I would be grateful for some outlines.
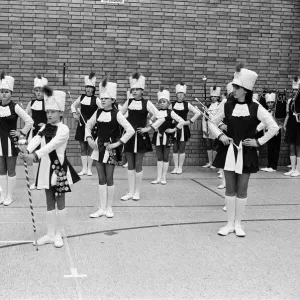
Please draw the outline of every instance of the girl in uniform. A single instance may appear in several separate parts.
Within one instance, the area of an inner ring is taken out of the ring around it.
[[[1,189],[0,204],[9,205],[13,202],[13,194],[16,184],[16,164],[18,153],[17,143],[18,139],[21,135],[25,137],[33,125],[33,120],[20,106],[11,100],[14,84],[14,78],[6,75],[3,71],[0,77],[0,87],[0,187]],[[19,131],[17,129],[17,123],[19,116],[25,123],[23,129]]]
[[[237,237],[244,237],[245,233],[241,225],[241,223],[247,201],[247,193],[250,174],[258,171],[258,157],[256,149],[259,146],[264,144],[277,133],[278,127],[271,115],[259,104],[252,100],[253,95],[252,91],[257,78],[257,74],[250,70],[243,68],[243,64],[239,64],[234,75],[233,83],[235,101],[227,101],[213,118],[214,124],[219,124],[222,119],[226,118],[227,122],[227,136],[215,125],[210,122],[208,124],[212,134],[227,146],[224,151],[218,153],[213,164],[216,167],[224,169],[226,181],[226,191],[227,225],[219,230],[218,234],[225,236],[234,231]],[[260,120],[269,130],[260,138],[255,140],[256,128]]]
[[[214,168],[212,165],[214,159],[216,154],[215,147],[216,149],[215,143],[215,139],[212,135],[207,125],[207,120],[203,117],[202,121],[203,137],[206,141],[208,158],[208,163],[203,166],[205,168]],[[217,112],[218,111],[221,88],[216,86],[210,88],[210,95],[211,103],[209,107],[208,106],[209,117],[212,118]]]
[[[90,215],[91,218],[96,218],[104,215],[109,218],[115,217],[112,210],[112,204],[115,190],[113,178],[115,165],[116,166],[121,155],[119,146],[125,144],[132,135],[134,135],[134,130],[123,114],[118,110],[114,104],[117,97],[117,83],[109,82],[105,79],[99,84],[100,97],[102,105],[102,108],[97,110],[88,121],[86,127],[86,138],[91,148],[94,149],[92,157],[96,162],[96,168],[98,173],[99,183],[99,190],[100,206],[98,211]],[[97,122],[97,138],[95,142],[90,133]],[[121,137],[120,124],[124,129],[125,133]]]
[[[164,118],[165,121],[163,123],[153,134],[152,143],[156,148],[157,162],[157,179],[151,182],[152,184],[156,184],[160,183],[164,185],[166,184],[166,175],[168,170],[169,164],[169,158],[170,148],[174,141],[174,134],[176,131],[181,129],[185,122],[185,121],[169,108],[170,104],[170,93],[162,87],[158,93],[157,92],[160,118]],[[178,122],[177,126],[175,126],[175,122]]]
[[[34,124],[28,135],[28,141],[29,141],[36,135],[40,128],[46,124],[47,122],[47,117],[45,109],[44,94],[41,89],[48,84],[48,80],[42,76],[38,75],[34,80],[34,86],[33,90],[35,95],[35,99],[29,102],[27,106],[26,111],[29,115],[31,115],[34,122]],[[33,163],[33,169],[34,179],[35,179],[37,171],[37,163]],[[34,182],[32,185],[31,183],[30,189],[35,189],[36,187]]]
[[[159,112],[152,102],[143,98],[143,92],[145,88],[145,77],[135,72],[130,78],[130,83],[131,93],[133,97],[125,102],[122,108],[122,113],[125,114],[128,110],[128,117],[127,119],[134,129],[135,133],[124,146],[124,151],[126,155],[128,163],[128,180],[129,192],[120,199],[124,201],[131,199],[138,201],[140,198],[141,185],[143,173],[142,164],[145,153],[153,150],[148,132],[152,129],[157,129],[165,119],[156,119],[158,120],[150,126],[147,126],[147,119],[148,113],[152,114],[154,117],[158,118]]]
[[[21,157],[29,158],[39,163],[36,182],[37,189],[45,189],[47,209],[46,216],[47,234],[37,240],[37,245],[52,244],[58,248],[63,247],[64,225],[66,221],[65,193],[70,192],[70,185],[80,180],[80,178],[68,161],[65,153],[69,136],[69,128],[64,124],[61,121],[65,107],[66,94],[61,91],[54,91],[46,85],[43,89],[45,96],[45,108],[47,115],[48,123],[39,130],[38,134],[33,137],[29,143],[27,149],[27,153],[20,153]],[[39,145],[40,149],[36,150]]]
[[[185,159],[185,151],[186,143],[190,138],[190,133],[189,124],[194,123],[196,119],[200,116],[200,112],[191,104],[184,100],[186,95],[187,86],[182,82],[176,85],[176,91],[177,101],[172,102],[172,108],[175,113],[183,119],[184,119],[185,123],[183,127],[175,132],[175,139],[173,147],[173,152],[174,168],[171,174],[182,174],[182,169]],[[189,111],[190,111],[194,114],[193,117],[188,120],[187,119]]]
[[[79,141],[81,150],[81,160],[83,169],[77,174],[81,176],[85,175],[92,176],[92,169],[93,159],[89,156],[91,156],[92,150],[89,146],[85,139],[85,124],[91,117],[97,109],[101,107],[101,103],[99,98],[95,96],[95,88],[96,80],[95,73],[91,72],[89,75],[84,77],[85,83],[85,94],[83,94],[75,100],[75,102],[71,105],[71,109],[73,116],[78,122],[77,128],[75,136],[75,140]],[[95,127],[92,133],[94,137],[97,131]],[[81,112],[78,116],[78,109]]]
[[[290,155],[291,166],[291,170],[285,173],[283,175],[294,177],[300,177],[300,122],[297,122],[296,116],[294,115],[295,109],[295,105],[296,95],[298,91],[300,84],[300,79],[296,76],[293,81],[292,87],[293,89],[293,97],[288,100],[287,107],[287,114],[284,123],[283,127],[285,131],[285,142],[289,145]]]

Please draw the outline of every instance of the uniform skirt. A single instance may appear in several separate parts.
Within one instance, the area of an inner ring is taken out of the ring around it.
[[[161,135],[159,138],[159,144],[157,143],[157,139],[158,131],[154,132],[152,139],[152,144],[155,146],[164,146],[168,148],[172,146],[174,143],[174,134],[166,133],[165,134],[165,141],[164,139],[164,135]]]
[[[151,152],[153,151],[150,138],[148,133],[143,133],[142,135],[136,132],[135,133],[127,142],[124,146],[124,152],[138,153],[142,153]]]
[[[175,133],[175,137],[174,137],[176,142],[179,143],[181,141],[187,141],[189,140],[191,136],[189,127],[188,125],[184,125],[182,128],[182,129],[177,130]]]
[[[97,161],[100,162],[114,165],[118,165],[118,163],[122,158],[121,152],[122,148],[120,147],[115,148],[110,151],[106,151],[106,146],[103,145],[105,144],[99,145],[98,143],[98,150],[93,150],[91,157],[92,159]],[[113,141],[111,142],[115,142],[117,141]]]
[[[253,147],[245,147],[244,145],[243,150],[243,173],[256,173],[259,169],[259,164],[258,159],[257,148]],[[218,145],[217,149],[217,153],[215,158],[213,164],[214,167],[224,169],[227,153],[229,146],[225,146],[221,141]],[[237,151],[235,147],[234,148],[235,156],[237,159]]]
[[[300,145],[300,123],[297,122],[294,116],[293,118],[289,118],[287,123],[285,137],[284,139],[285,143],[289,144],[293,144]]]

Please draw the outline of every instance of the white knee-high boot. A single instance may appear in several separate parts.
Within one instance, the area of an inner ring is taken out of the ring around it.
[[[47,234],[38,239],[37,242],[38,246],[40,246],[46,244],[54,243],[55,237],[55,232],[56,214],[56,210],[54,209],[55,210],[47,211],[45,216],[47,229]],[[35,241],[33,244],[35,245]]]
[[[62,247],[64,243],[62,238],[65,237],[65,228],[64,228],[66,221],[66,209],[62,209],[64,210],[57,210],[56,215],[56,232],[54,242],[54,246],[58,248]]]
[[[112,205],[114,197],[115,189],[114,185],[110,186],[107,186],[107,204],[106,213],[106,217],[110,218],[114,217],[114,215],[112,209]]]
[[[163,162],[163,168],[162,175],[161,184],[164,185],[168,182],[166,182],[166,177],[169,165],[169,162]]]
[[[78,173],[79,176],[86,175],[87,173],[87,156],[81,156],[82,167],[82,171]]]
[[[240,198],[236,197],[236,202],[235,221],[235,229],[236,235],[240,237],[244,237],[245,235],[245,233],[243,229],[242,228],[241,222],[244,214],[247,201],[247,198]]]
[[[234,232],[235,228],[234,226],[235,224],[236,205],[236,197],[234,196],[227,196],[225,197],[227,212],[227,225],[221,228],[218,233],[220,235],[225,236],[232,232]]]
[[[177,174],[182,174],[182,169],[185,159],[185,155],[186,157],[185,153],[180,153],[179,156],[179,168],[178,166]]]
[[[103,185],[99,185],[99,201],[100,201],[99,205],[99,209],[94,213],[90,214],[90,217],[93,218],[97,218],[105,215],[105,212],[107,204],[107,185],[105,184]]]
[[[178,168],[179,164],[178,166],[179,160],[179,153],[173,153],[174,168],[172,172],[170,173],[173,174],[177,174]]]
[[[13,200],[12,201],[13,196],[13,192],[15,188],[16,184],[16,176],[10,177],[11,176],[7,176],[7,197],[5,199],[3,204],[7,206],[11,204]]]
[[[92,169],[93,159],[89,156],[87,156],[87,174],[88,176],[92,176]]]
[[[157,161],[157,179],[151,182],[151,184],[157,184],[161,182],[163,169],[163,161]]]
[[[0,204],[2,204],[3,203],[7,196],[7,175],[0,175],[0,191],[1,189]]]
[[[137,201],[140,200],[141,185],[142,183],[143,171],[139,172],[135,172],[135,191],[133,196],[133,200]]]
[[[133,170],[129,170],[127,171],[128,175],[128,178],[129,192],[125,195],[121,197],[121,200],[126,201],[133,198],[133,195],[135,191],[135,171]]]

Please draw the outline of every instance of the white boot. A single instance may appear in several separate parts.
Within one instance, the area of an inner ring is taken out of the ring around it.
[[[92,168],[93,160],[89,155],[87,158],[87,174],[88,176],[92,176]]]
[[[112,205],[114,197],[115,189],[114,185],[110,186],[107,186],[107,203],[106,212],[105,214],[107,218],[113,218],[114,216],[112,209]]]
[[[16,183],[16,176],[11,177],[7,176],[8,183],[7,184],[7,196],[4,200],[3,204],[6,206],[10,205],[13,201],[12,199],[13,197],[13,193],[15,189]]]
[[[238,198],[236,198],[236,203],[235,222],[235,230],[236,236],[241,237],[245,237],[245,233],[242,227],[241,223],[245,209],[247,201],[247,198],[242,198],[244,199]]]
[[[0,204],[4,203],[4,201],[7,196],[7,175],[0,175],[0,185],[1,193],[0,200]]]
[[[174,168],[172,172],[170,173],[173,174],[177,174],[178,168],[179,157],[179,153],[173,153]]]
[[[143,171],[139,172],[135,172],[135,191],[133,196],[133,200],[137,201],[140,200],[140,195],[142,180],[143,175]]]
[[[87,156],[81,156],[82,166],[83,166],[82,171],[77,174],[80,176],[82,176],[87,174]]]
[[[133,196],[135,189],[135,171],[133,170],[129,170],[127,171],[128,175],[128,178],[129,192],[125,195],[121,197],[121,200],[126,201],[133,198]]]
[[[105,212],[107,204],[107,186],[106,184],[104,185],[99,185],[99,196],[100,202],[99,209],[94,213],[90,214],[90,218],[97,218],[105,215]]]
[[[163,165],[162,179],[161,182],[162,185],[166,185],[167,181],[166,183],[166,175],[168,170],[169,164],[169,162],[164,162]]]
[[[180,153],[179,156],[179,166],[177,172],[177,174],[182,174],[182,169],[185,159],[185,153]]]
[[[296,167],[296,156],[290,156],[291,166],[291,170],[283,174],[286,176],[291,176],[291,174],[295,171]]]
[[[38,246],[40,246],[46,244],[53,244],[55,239],[55,227],[56,213],[56,209],[49,211],[46,212],[46,218],[47,234],[38,239],[37,242]],[[35,242],[32,243],[35,245]]]
[[[294,177],[299,177],[300,175],[300,159],[298,156],[297,158],[297,164],[295,168],[295,171],[289,176]]]
[[[66,209],[62,209],[64,210],[57,210],[56,217],[56,221],[57,225],[56,228],[56,232],[54,242],[54,246],[58,248],[62,247],[64,243],[63,242],[63,238],[65,235],[65,231],[64,226],[66,222]]]
[[[218,233],[220,235],[225,236],[235,231],[235,222],[234,224],[235,219],[236,201],[236,197],[234,196],[226,196],[225,199],[226,203],[227,215],[227,225],[221,228]]]
[[[161,182],[163,169],[163,161],[157,161],[157,179],[151,182],[151,184],[157,184]]]
[[[36,184],[35,186],[36,178],[37,174],[38,164],[33,162],[33,166],[32,164],[33,170],[33,178],[34,182],[30,185],[30,189],[32,190],[36,189]]]

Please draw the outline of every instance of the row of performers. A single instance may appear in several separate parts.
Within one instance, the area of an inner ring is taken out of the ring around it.
[[[176,86],[177,101],[172,104],[173,110],[169,109],[169,93],[164,90],[159,92],[160,111],[149,100],[143,99],[146,78],[135,72],[130,78],[130,91],[132,95],[119,111],[115,106],[117,84],[103,80],[100,84],[101,108],[96,108],[87,121],[84,131],[85,140],[92,149],[91,158],[95,160],[99,179],[99,188],[100,208],[91,217],[105,216],[109,218],[113,217],[112,205],[114,196],[114,168],[118,160],[118,150],[122,144],[128,163],[128,193],[121,198],[123,201],[140,199],[143,172],[142,165],[144,154],[152,149],[148,132],[152,129],[157,131],[153,138],[158,151],[161,155],[158,161],[158,182],[163,179],[168,166],[169,134],[175,133],[176,150],[174,156],[175,168],[173,172],[180,173],[183,165],[185,143],[190,136],[188,125],[196,120],[200,113],[197,109],[184,100],[187,88],[183,83]],[[226,201],[228,222],[218,233],[225,236],[234,231],[237,236],[246,236],[241,223],[247,200],[247,191],[250,174],[258,171],[258,158],[256,148],[269,140],[278,132],[279,128],[275,121],[267,110],[253,100],[253,88],[258,75],[240,64],[236,69],[232,83],[234,99],[223,104],[208,125],[211,134],[219,140],[221,146],[214,161],[214,166],[224,170],[226,181]],[[81,179],[66,159],[66,148],[70,130],[61,121],[65,107],[66,94],[61,91],[52,91],[49,87],[43,86],[44,101],[31,101],[30,106],[35,125],[26,151],[20,152],[22,158],[31,159],[38,164],[36,183],[37,189],[45,189],[47,207],[46,220],[48,233],[37,241],[39,245],[51,243],[60,248],[63,244],[62,236],[66,213],[65,206],[65,193],[70,191],[70,185]],[[18,153],[17,144],[20,137],[26,137],[33,124],[32,118],[17,104],[11,101],[14,79],[2,73],[0,87],[1,106],[0,110],[1,154],[0,184],[2,188],[1,201],[6,205],[10,205],[15,184],[15,166]],[[82,119],[84,107],[99,101],[92,95],[79,99]],[[267,130],[262,137],[256,139],[256,127],[261,121]],[[16,130],[19,115],[26,124],[22,130]],[[151,126],[146,126],[148,113],[155,118]],[[222,131],[216,124],[220,124],[223,119],[226,132]],[[187,121],[187,115],[190,110],[195,114]],[[97,129],[94,138],[92,133],[97,123]],[[120,125],[124,130],[123,136],[120,133]],[[44,106],[45,116],[39,108]],[[36,77],[35,82],[45,80]],[[94,75],[85,79],[93,80]],[[128,112],[127,120],[123,115]],[[173,120],[177,121],[174,129]],[[81,119],[82,123],[80,128],[86,120]],[[42,120],[43,114],[47,119]]]

